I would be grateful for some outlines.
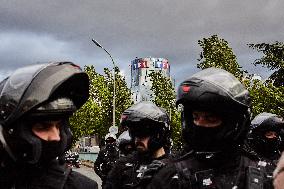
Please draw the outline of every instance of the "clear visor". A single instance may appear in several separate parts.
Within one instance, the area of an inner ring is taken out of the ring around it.
[[[28,114],[27,119],[37,119],[35,120],[47,118],[53,120],[59,119],[66,118],[70,116],[76,111],[76,107],[73,102],[73,101],[67,98],[60,98],[55,100],[44,104],[32,111]]]

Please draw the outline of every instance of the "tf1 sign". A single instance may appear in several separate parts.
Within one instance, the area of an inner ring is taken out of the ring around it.
[[[168,69],[169,68],[169,64],[167,60],[163,59],[165,60],[159,61],[160,60],[155,61],[155,68]]]
[[[133,70],[140,68],[148,68],[148,62],[144,60],[138,59],[137,59],[132,62],[132,66]]]

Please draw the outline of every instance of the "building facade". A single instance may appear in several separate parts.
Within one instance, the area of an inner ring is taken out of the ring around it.
[[[131,63],[131,86],[132,98],[135,103],[142,101],[149,101],[153,99],[154,97],[153,93],[151,90],[152,83],[150,79],[149,74],[153,72],[161,72],[163,76],[170,78],[170,65],[167,59],[163,58],[159,58],[148,57],[144,58],[138,58],[134,59]]]

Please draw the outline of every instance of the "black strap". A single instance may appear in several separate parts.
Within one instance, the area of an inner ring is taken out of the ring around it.
[[[267,173],[265,167],[261,166],[258,165],[258,161],[253,161],[246,157],[244,157],[244,164],[243,166],[245,170],[246,181],[246,185],[245,188],[248,189],[262,189],[268,186],[269,184],[267,178],[266,180]]]
[[[247,174],[246,184],[246,188],[249,189],[263,189],[264,187],[264,171],[263,173],[262,169],[258,169],[258,168],[253,166],[249,166],[248,168],[247,166],[246,176]]]
[[[180,186],[180,188],[184,188],[188,187],[192,185],[192,180],[193,182],[194,178],[192,178],[192,175],[189,169],[188,169],[186,164],[185,161],[181,161],[174,163],[175,166],[178,174]]]

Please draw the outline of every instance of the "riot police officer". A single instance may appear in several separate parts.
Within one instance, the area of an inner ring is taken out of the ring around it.
[[[283,143],[281,133],[284,127],[284,123],[283,119],[275,114],[263,112],[258,115],[252,120],[250,129],[247,140],[248,149],[252,149],[251,153],[255,155],[257,160],[259,161],[258,164],[260,168],[264,169],[269,177],[272,177],[273,172],[276,167],[277,162],[280,157],[281,153],[281,147]]]
[[[129,131],[127,130],[125,131],[119,136],[117,140],[117,144],[119,151],[120,157],[123,156],[127,156],[127,155],[132,153],[134,150],[135,146],[134,142],[131,138],[129,134]]]
[[[193,75],[181,83],[178,88],[177,103],[182,112],[182,119],[183,137],[188,146],[189,152],[173,163],[160,170],[154,177],[148,188],[252,188],[262,188],[264,185],[264,175],[262,171],[257,168],[257,163],[242,155],[241,149],[250,124],[250,99],[248,91],[245,88],[234,76],[225,70],[214,68],[208,68]]]
[[[283,118],[280,117],[275,114],[274,114],[263,112],[255,117],[252,121],[250,130],[248,136],[248,143],[253,150],[258,154],[259,159],[272,160],[278,160],[281,154],[281,145],[283,141],[281,134],[281,132],[284,128],[284,123]]]
[[[60,161],[65,151],[71,147],[72,139],[72,135],[69,125],[69,117],[79,108],[85,103],[88,98],[89,80],[87,74],[82,71],[80,67],[70,62],[53,62],[55,63],[33,65],[17,69],[7,78],[0,83],[0,139],[1,143],[0,154],[1,167],[0,168],[0,184],[1,188],[51,188],[55,189],[70,188],[82,188],[82,183],[84,183],[84,188],[97,188],[97,183],[86,177],[78,173],[73,171]]]
[[[125,157],[121,157],[117,162],[107,178],[106,184],[105,188],[109,189],[120,188],[143,188],[146,183],[148,182],[147,178],[142,175],[147,171],[148,171],[147,175],[151,175],[150,170],[154,173],[156,168],[152,169],[150,167],[146,167],[157,160],[165,160],[168,156],[165,151],[164,147],[168,144],[170,133],[169,119],[168,115],[165,110],[157,106],[151,102],[141,102],[132,106],[123,112],[121,121],[121,125],[127,125],[130,136],[134,141],[136,147],[135,152]],[[162,161],[163,162],[159,162],[158,168],[160,164],[166,163]]]
[[[119,151],[116,145],[116,137],[114,134],[108,133],[105,137],[105,142],[106,144],[104,148],[100,150],[97,158],[95,162],[94,163],[94,170],[99,177],[101,178],[102,182],[102,186],[104,186],[106,178],[107,175],[114,165],[116,161],[119,157]]]

